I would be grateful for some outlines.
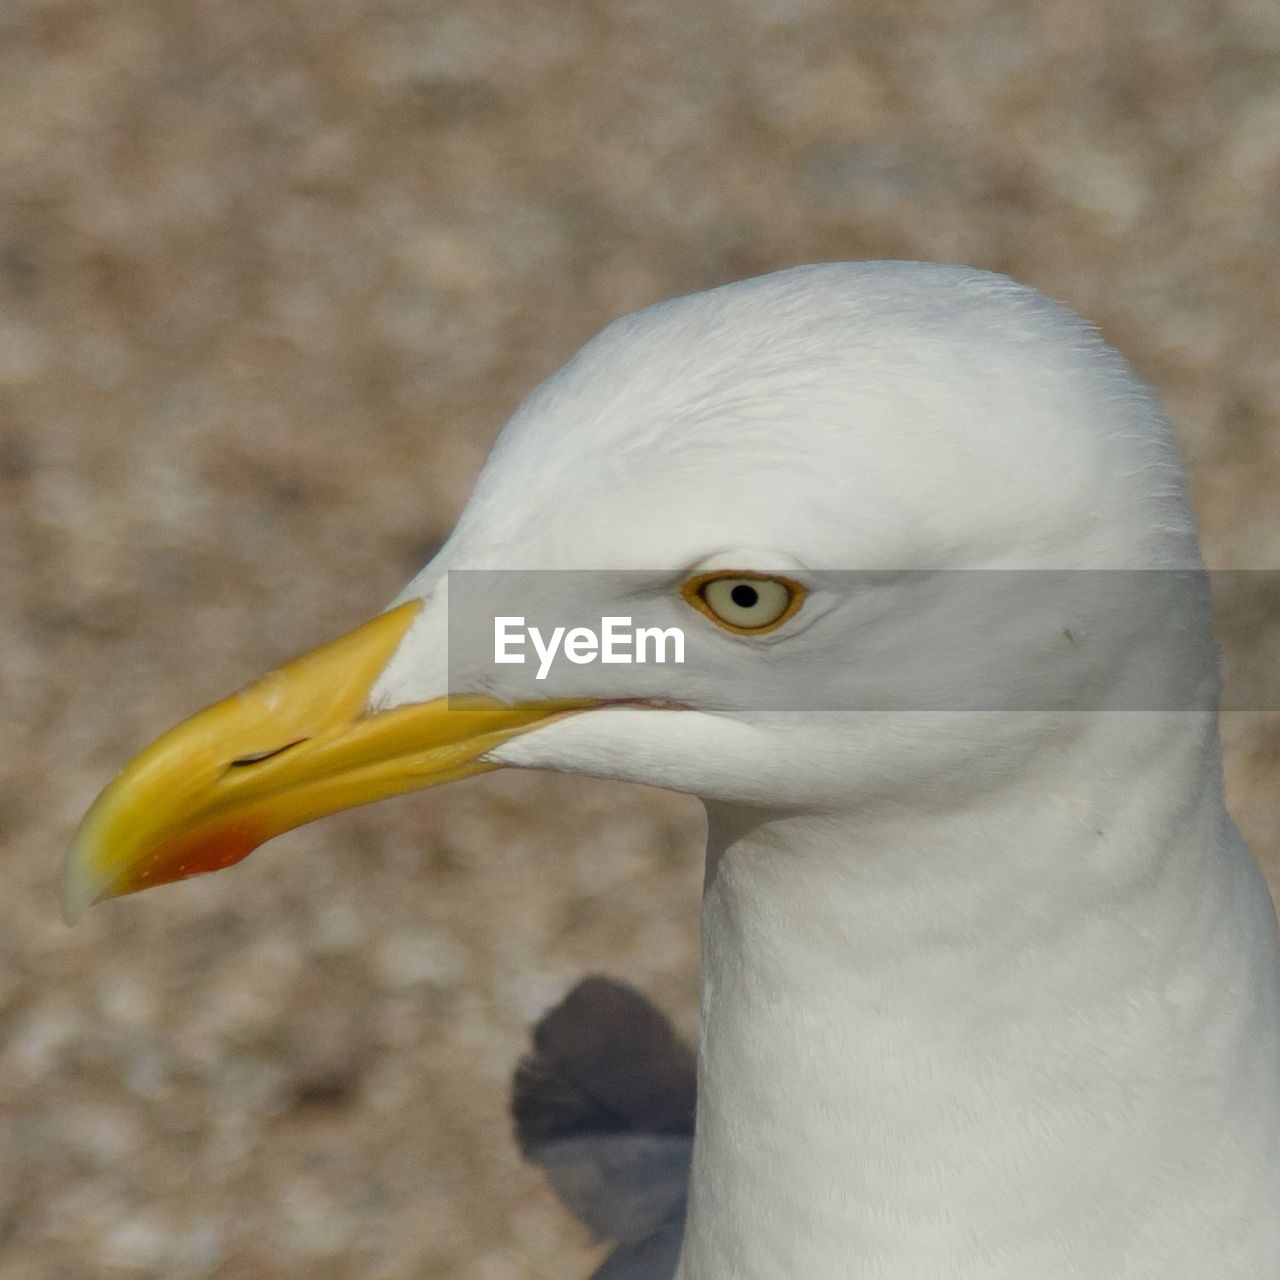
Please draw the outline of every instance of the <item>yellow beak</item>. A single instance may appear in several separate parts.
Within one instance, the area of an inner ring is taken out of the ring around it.
[[[372,713],[366,710],[370,690],[422,606],[416,600],[384,613],[335,641],[295,659],[246,688],[174,727],[138,754],[100,794],[77,831],[63,880],[64,915],[71,923],[97,901],[230,866],[278,834],[333,812],[500,767],[482,758],[493,746],[550,720],[596,704],[586,701],[552,701],[506,705],[485,697],[449,698]]]

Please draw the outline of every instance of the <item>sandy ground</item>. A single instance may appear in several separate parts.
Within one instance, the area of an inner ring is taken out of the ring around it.
[[[489,443],[518,399],[609,318],[665,296],[809,259],[886,256],[962,261],[1011,272],[1087,313],[1161,391],[1179,428],[1212,563],[1280,567],[1280,7],[1271,0],[1082,0],[1016,5],[969,0],[702,0],[696,3],[372,0],[7,0],[0,8],[0,698],[0,1275],[9,1280],[166,1277],[547,1280],[586,1274],[590,1248],[514,1153],[505,1118],[506,1082],[529,1020],[584,972],[627,974],[694,1028],[699,812],[682,798],[551,777],[503,775],[337,817],[278,841],[233,873],[101,908],[74,932],[59,923],[55,884],[70,830],[100,785],[133,749],[179,717],[381,607],[449,529]],[[1232,807],[1262,859],[1280,868],[1280,720],[1241,712],[1225,722]],[[1223,615],[1229,670],[1244,705],[1278,656],[1275,600]]]

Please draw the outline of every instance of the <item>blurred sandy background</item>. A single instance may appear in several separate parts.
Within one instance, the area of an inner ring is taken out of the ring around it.
[[[879,255],[961,261],[1014,273],[1090,315],[1162,392],[1180,429],[1212,563],[1280,567],[1280,7],[1272,0],[1077,0],[1016,6],[971,0],[580,2],[573,0],[6,0],[0,8],[0,870],[0,1275],[9,1280],[167,1277],[551,1280],[586,1274],[590,1249],[515,1155],[506,1126],[506,1082],[530,1019],[586,971],[629,975],[694,1030],[699,813],[688,801],[617,787],[511,773],[345,815],[280,840],[234,872],[99,909],[72,933],[57,918],[56,881],[69,832],[97,789],[132,750],[185,713],[382,607],[449,528],[489,444],[515,402],[611,317],[666,296],[801,261]],[[1256,850],[1280,867],[1280,722],[1242,713],[1227,720],[1232,805]],[[1223,618],[1228,660],[1245,681],[1280,658],[1258,604]]]

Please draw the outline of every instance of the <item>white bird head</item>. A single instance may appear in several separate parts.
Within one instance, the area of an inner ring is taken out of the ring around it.
[[[1059,714],[1114,698],[1213,701],[1214,663],[1202,598],[1177,574],[1116,626],[1116,591],[1062,590],[1060,571],[1196,570],[1199,553],[1170,430],[1153,398],[1115,352],[1063,307],[1002,277],[968,269],[901,263],[803,267],[660,304],[610,325],[521,405],[498,441],[450,540],[383,616],[167,733],[122,771],[85,818],[67,874],[69,914],[97,899],[228,865],[270,836],[336,809],[504,765],[555,769],[676,787],[718,802],[835,808],[946,776],[976,787],[1008,770]],[[564,664],[543,691],[520,672],[459,651],[448,615],[468,570],[468,610],[489,620],[504,609],[497,585],[547,570],[565,571],[575,617],[623,613],[686,633],[692,656],[682,666]],[[1141,685],[1159,637],[1164,678],[1154,692]],[[1034,600],[1010,609],[1003,584],[1018,581]],[[919,717],[920,708],[969,715]]]

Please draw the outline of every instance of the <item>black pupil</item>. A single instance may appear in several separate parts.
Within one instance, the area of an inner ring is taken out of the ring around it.
[[[756,588],[748,584],[740,583],[731,589],[731,598],[735,605],[741,608],[748,609],[753,608],[759,601],[759,594]]]

